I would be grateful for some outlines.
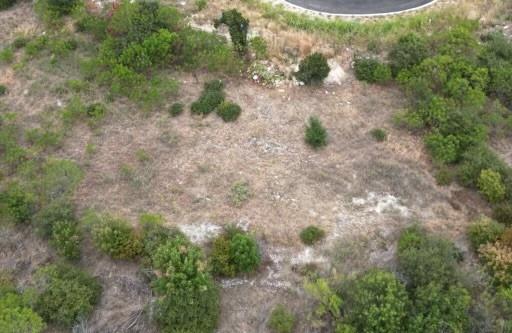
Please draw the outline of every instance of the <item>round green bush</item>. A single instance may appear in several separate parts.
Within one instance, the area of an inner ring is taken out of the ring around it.
[[[256,241],[249,235],[238,229],[233,228],[229,228],[225,233],[214,240],[210,261],[213,273],[222,276],[233,277],[241,273],[249,273],[255,270],[259,265],[261,261],[261,255]]]
[[[501,202],[504,198],[506,193],[506,189],[502,181],[501,174],[491,169],[486,169],[481,171],[478,181],[478,187],[481,193],[486,197],[489,202],[494,203]]]
[[[124,259],[133,258],[140,254],[142,249],[142,245],[138,236],[130,225],[124,220],[107,216],[97,216],[92,218],[92,229],[91,229],[93,241],[100,250],[105,253],[116,259]]]
[[[226,122],[232,122],[236,120],[238,118],[242,111],[240,106],[234,103],[225,101],[219,105],[217,109],[217,114]]]
[[[173,117],[177,117],[178,116],[182,113],[184,109],[184,105],[181,103],[177,102],[172,104],[169,110],[169,114]]]
[[[37,313],[43,317],[46,321],[61,326],[70,327],[80,318],[86,318],[91,313],[101,294],[101,286],[95,278],[84,272],[70,265],[59,264],[57,265],[51,265],[41,268],[36,272],[34,282],[34,288],[36,295],[34,307]]]
[[[294,328],[296,320],[294,314],[290,312],[282,305],[277,305],[272,311],[269,319],[268,326],[274,333],[292,333]]]
[[[17,0],[0,0],[0,10],[4,10],[9,8],[15,4]]]
[[[23,223],[28,222],[31,218],[35,211],[35,200],[32,194],[26,191],[20,186],[16,184],[10,184],[4,193],[0,193],[0,207],[7,217],[15,223]]]
[[[468,229],[468,236],[473,249],[477,250],[482,245],[495,242],[503,233],[505,229],[503,225],[491,219],[484,217],[483,216],[480,220],[470,225]]]
[[[325,56],[319,53],[313,53],[305,58],[299,65],[299,70],[295,75],[299,81],[309,84],[321,83],[328,75],[330,70]]]
[[[387,133],[384,129],[378,128],[374,128],[376,129],[371,130],[370,135],[378,142],[382,142],[387,140]]]
[[[305,137],[305,142],[315,149],[323,147],[327,145],[327,131],[323,126],[320,120],[316,117],[310,117],[309,122],[306,128]]]
[[[308,226],[301,231],[300,236],[301,239],[304,244],[308,245],[312,245],[316,243],[325,237],[325,232],[321,229],[315,226]]]
[[[493,216],[495,220],[508,226],[512,226],[512,203],[510,202],[505,202],[496,205],[493,210]]]
[[[369,83],[383,83],[387,82],[392,79],[391,70],[389,66],[381,63],[377,60],[372,58],[356,57],[354,64],[355,74],[357,79],[361,81],[365,81]]]

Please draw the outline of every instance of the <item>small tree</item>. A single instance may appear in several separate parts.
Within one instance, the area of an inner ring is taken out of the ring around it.
[[[247,52],[248,44],[247,37],[249,26],[249,20],[243,17],[242,14],[235,9],[232,9],[227,11],[223,11],[221,18],[214,21],[215,28],[218,28],[222,23],[228,26],[232,42],[235,50],[242,56]]]
[[[317,149],[327,145],[327,131],[323,126],[320,120],[316,117],[310,117],[308,126],[306,127],[305,138],[306,143],[315,149]]]
[[[313,53],[301,61],[299,65],[299,71],[295,75],[297,79],[307,84],[311,84],[320,83],[328,76],[330,69],[327,63],[325,56],[319,53]]]
[[[485,169],[481,171],[480,176],[478,180],[478,187],[481,193],[487,198],[489,202],[494,203],[501,201],[504,199],[506,193],[506,189],[502,181],[501,174],[491,169]]]

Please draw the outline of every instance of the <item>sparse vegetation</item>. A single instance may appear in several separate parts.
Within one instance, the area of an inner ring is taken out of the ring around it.
[[[378,128],[374,128],[376,129],[371,130],[370,135],[378,142],[382,142],[387,140],[387,133],[384,129]]]
[[[246,182],[235,182],[231,188],[231,192],[230,197],[231,203],[236,207],[240,207],[249,199],[251,194],[250,191],[249,184]]]
[[[293,313],[289,312],[284,306],[279,304],[272,311],[268,323],[268,327],[275,333],[292,333],[293,331],[296,319]]]

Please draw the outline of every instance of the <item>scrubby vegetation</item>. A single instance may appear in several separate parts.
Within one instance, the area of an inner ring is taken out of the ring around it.
[[[282,305],[277,305],[272,311],[268,323],[268,327],[275,333],[292,333],[294,328],[295,322],[296,321],[295,316],[291,313]]]
[[[313,53],[301,61],[299,65],[299,71],[295,74],[298,80],[303,82],[306,84],[319,84],[328,76],[330,69],[327,63],[325,56],[319,53]]]

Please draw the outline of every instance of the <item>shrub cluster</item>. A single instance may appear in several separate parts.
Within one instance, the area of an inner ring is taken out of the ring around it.
[[[0,332],[6,332],[41,333],[46,327],[46,326],[41,317],[31,309],[31,305],[28,298],[23,294],[18,292],[7,275],[0,271]]]
[[[201,95],[198,100],[192,103],[191,108],[192,113],[197,114],[206,115],[216,110],[224,101],[225,96],[224,91],[224,83],[219,80],[213,80],[205,83],[203,91]]]
[[[295,75],[299,81],[303,82],[306,84],[316,84],[320,83],[328,76],[330,69],[328,65],[327,61],[324,55],[320,53],[313,53],[305,58],[300,62],[298,71]]]
[[[369,83],[386,83],[392,78],[390,66],[381,63],[377,60],[372,58],[361,57],[357,57],[354,61],[354,66],[356,78],[359,80],[368,82]]]
[[[51,265],[41,268],[36,272],[34,282],[34,289],[36,296],[34,307],[37,313],[48,322],[66,327],[70,327],[80,318],[86,318],[91,313],[101,294],[101,286],[97,280],[86,273],[72,266],[58,264],[60,265]]]
[[[257,269],[261,261],[261,256],[259,248],[254,238],[239,229],[230,227],[226,229],[225,233],[215,239],[213,245],[210,261],[213,273],[222,276],[233,277],[242,273],[250,273]]]

